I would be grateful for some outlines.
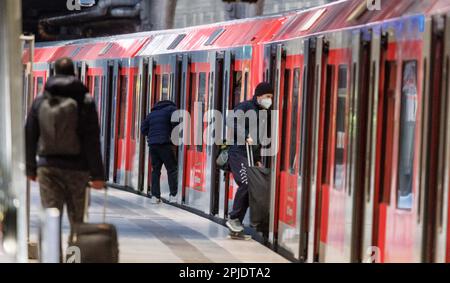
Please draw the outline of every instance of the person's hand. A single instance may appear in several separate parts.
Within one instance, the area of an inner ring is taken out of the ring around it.
[[[249,145],[253,145],[254,143],[254,141],[250,135],[246,140]]]
[[[263,163],[259,161],[256,163],[257,167],[264,168]]]
[[[89,181],[89,186],[94,189],[99,190],[106,188],[106,185],[104,181],[100,180],[95,180],[90,182]]]
[[[27,178],[29,181],[36,182],[37,178],[36,176],[27,176]]]

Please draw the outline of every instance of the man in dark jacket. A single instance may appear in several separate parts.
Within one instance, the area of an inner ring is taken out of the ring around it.
[[[246,145],[239,144],[240,136],[250,147],[253,152],[254,160],[256,166],[262,167],[260,152],[260,133],[256,130],[254,136],[251,136],[252,130],[260,128],[260,123],[265,123],[268,121],[262,121],[262,116],[259,115],[261,110],[267,110],[272,106],[273,90],[270,84],[263,82],[257,86],[252,100],[245,101],[237,105],[234,110],[235,116],[240,116],[236,113],[240,110],[246,115],[253,111],[258,125],[250,125],[248,119],[241,120],[233,118],[232,122],[228,119],[228,125],[233,125],[234,131],[234,142],[229,151],[229,165],[234,178],[238,186],[233,205],[233,208],[226,223],[227,227],[234,233],[241,233],[244,229],[242,223],[249,206],[249,198],[247,172],[248,162]]]
[[[160,177],[163,163],[167,171],[170,191],[169,202],[175,202],[178,189],[177,188],[177,183],[178,173],[177,162],[171,139],[171,133],[176,124],[171,122],[172,113],[177,110],[176,105],[171,101],[165,100],[156,103],[149,114],[144,121],[141,127],[141,131],[144,136],[147,136],[151,159],[152,169],[152,185],[151,189],[152,203],[157,204],[161,203],[160,182]]]
[[[62,214],[64,205],[66,205],[71,225],[83,221],[85,203],[86,187],[89,183],[92,188],[101,189],[105,187],[104,170],[100,148],[100,134],[97,110],[94,102],[91,98],[86,87],[75,77],[73,61],[68,58],[60,58],[55,64],[56,75],[48,79],[45,88],[45,94],[41,94],[35,99],[27,116],[25,129],[26,133],[26,175],[29,180],[39,182],[42,204],[44,208],[57,208]],[[72,126],[76,131],[75,139],[79,142],[79,153],[63,155],[53,154],[40,154],[42,145],[42,139],[46,139],[42,132],[42,115],[46,115],[41,108],[46,100],[50,101],[52,97],[56,99],[59,97],[72,98],[77,104],[78,115],[77,124]],[[35,159],[38,154],[38,160]]]

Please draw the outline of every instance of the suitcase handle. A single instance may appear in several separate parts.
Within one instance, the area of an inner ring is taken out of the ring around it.
[[[90,192],[91,188],[88,183],[86,190],[85,205],[84,219],[83,219],[87,224],[88,220],[88,214],[90,198]],[[106,217],[107,199],[107,187],[105,187],[104,190],[104,198],[103,213],[102,220],[103,218],[103,223],[106,223]]]
[[[251,147],[246,141],[246,148],[247,154],[248,166],[250,167],[254,167],[254,161],[253,152],[252,148],[249,147]]]
[[[103,213],[103,223],[106,223],[106,216],[107,200],[107,187],[105,187],[104,190],[104,198]]]

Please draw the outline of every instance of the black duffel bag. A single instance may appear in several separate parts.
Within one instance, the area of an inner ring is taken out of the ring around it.
[[[247,156],[249,164],[247,170],[249,198],[250,212],[250,225],[258,231],[264,234],[268,233],[270,214],[270,168],[264,168],[254,166],[253,152],[247,143]]]

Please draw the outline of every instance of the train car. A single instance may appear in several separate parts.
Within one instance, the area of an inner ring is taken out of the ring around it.
[[[156,102],[171,99],[181,110],[186,110],[190,117],[182,117],[183,130],[179,136],[181,142],[177,149],[179,198],[176,205],[220,222],[228,217],[237,187],[229,173],[217,169],[214,161],[218,151],[215,139],[222,141],[227,138],[226,121],[218,133],[203,132],[215,121],[208,110],[216,110],[225,115],[240,102],[249,98],[260,81],[270,81],[275,91],[270,133],[275,154],[264,158],[264,165],[271,169],[271,204],[269,233],[266,240],[270,246],[293,261],[304,262],[450,262],[449,190],[450,182],[449,114],[450,0],[408,1],[379,1],[381,10],[364,0],[343,0],[319,7],[276,15],[188,28],[46,44],[36,48],[34,69],[35,95],[41,92],[45,81],[52,72],[52,62],[63,55],[75,58],[80,78],[87,84],[98,105],[102,132],[102,150],[110,185],[148,195],[151,188],[151,163],[144,137],[140,133],[140,124]],[[163,171],[162,186],[167,187],[167,174]]]

